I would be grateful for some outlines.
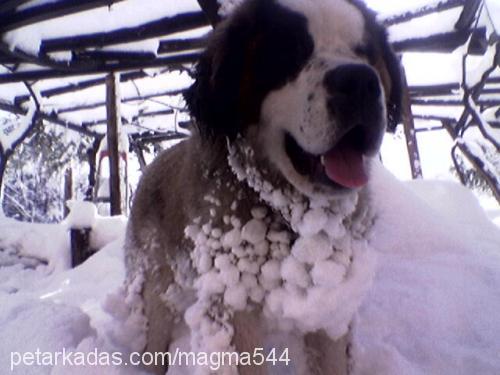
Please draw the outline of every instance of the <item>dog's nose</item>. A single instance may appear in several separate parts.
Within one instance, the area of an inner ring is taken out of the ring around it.
[[[359,64],[345,64],[337,67],[327,72],[324,77],[323,83],[328,93],[334,96],[341,96],[351,102],[360,103],[369,103],[378,100],[381,93],[378,77],[374,70],[370,66]]]

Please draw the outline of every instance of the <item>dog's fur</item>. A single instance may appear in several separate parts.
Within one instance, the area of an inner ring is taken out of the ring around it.
[[[367,159],[376,155],[386,126],[393,127],[398,122],[401,91],[399,63],[388,44],[385,31],[375,21],[374,15],[359,0],[248,0],[217,28],[197,67],[195,82],[186,95],[186,101],[198,128],[191,138],[161,154],[145,171],[134,200],[127,233],[126,267],[129,281],[139,275],[143,275],[142,296],[144,313],[148,321],[146,351],[166,351],[183,311],[177,311],[160,297],[182,272],[175,275],[173,269],[189,263],[189,250],[194,246],[184,233],[185,228],[195,220],[213,223],[214,227],[225,228],[224,216],[230,213],[245,222],[251,219],[250,209],[263,203],[256,192],[245,183],[238,180],[228,165],[228,145],[243,138],[257,154],[257,164],[268,172],[268,176],[276,186],[290,185],[302,194],[309,197],[320,196],[338,198],[359,188],[336,183],[317,170],[320,157],[343,142]],[[311,368],[322,374],[344,374],[347,370],[345,339],[334,343],[322,332],[304,336],[305,345],[316,353]],[[263,326],[257,309],[252,312],[240,312],[233,317],[234,334],[233,344],[238,351],[251,351],[262,344]],[[211,212],[206,197],[208,193],[217,199],[217,210]],[[265,368],[253,369],[240,369],[240,373],[266,374]]]

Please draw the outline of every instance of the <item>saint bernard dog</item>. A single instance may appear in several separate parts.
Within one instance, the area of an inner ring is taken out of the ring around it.
[[[195,69],[194,82],[185,95],[187,106],[196,125],[192,137],[160,154],[144,173],[135,196],[127,230],[126,249],[127,286],[138,302],[134,308],[144,319],[144,351],[159,353],[181,348],[198,353],[231,352],[281,356],[285,354],[291,362],[284,367],[272,364],[238,363],[215,369],[202,366],[185,369],[179,373],[302,374],[348,374],[351,367],[349,360],[349,326],[360,299],[359,286],[367,284],[361,264],[367,262],[360,245],[373,219],[368,212],[371,159],[376,158],[386,129],[394,128],[400,118],[401,76],[399,61],[389,45],[384,28],[377,23],[374,14],[360,0],[247,0],[216,28]],[[157,363],[154,372],[165,373],[167,364]]]

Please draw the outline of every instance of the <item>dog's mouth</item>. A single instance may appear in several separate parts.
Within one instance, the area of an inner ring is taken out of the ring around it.
[[[326,185],[338,189],[357,189],[367,184],[369,178],[368,165],[366,162],[366,157],[373,152],[373,145],[369,146],[365,140],[366,137],[361,127],[355,127],[342,137],[333,147],[323,154],[317,155],[311,154],[302,149],[292,135],[288,133],[285,134],[285,149],[294,167],[299,174],[310,177],[311,182]]]

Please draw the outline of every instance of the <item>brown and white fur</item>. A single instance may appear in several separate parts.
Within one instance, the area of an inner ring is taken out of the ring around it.
[[[168,350],[177,330],[183,323],[185,310],[196,301],[197,295],[190,287],[199,275],[199,269],[192,264],[193,238],[186,234],[186,228],[194,223],[207,223],[223,232],[231,229],[231,218],[236,218],[242,223],[250,222],[255,207],[264,207],[290,236],[292,242],[299,236],[289,218],[262,197],[261,192],[236,173],[228,163],[229,149],[242,142],[252,150],[255,168],[275,187],[286,189],[307,199],[343,200],[355,193],[360,195],[353,216],[359,215],[367,203],[363,173],[369,174],[370,159],[376,156],[386,127],[393,127],[398,120],[401,89],[399,64],[388,43],[385,31],[376,23],[374,15],[358,0],[248,0],[216,29],[197,66],[194,83],[186,95],[188,107],[198,127],[190,138],[160,155],[145,171],[135,197],[127,231],[126,264],[128,281],[141,278],[141,307],[147,320],[147,352],[163,352]],[[302,371],[313,374],[346,374],[348,370],[347,337],[333,340],[323,330],[313,332],[295,332],[302,338],[305,352],[310,354]],[[250,309],[230,312],[231,344],[236,351],[250,351],[262,346],[268,327],[257,302]],[[323,168],[324,160],[337,146],[362,156],[363,164],[352,179],[342,170],[339,183]],[[240,374],[273,374],[272,369],[264,368],[239,368]],[[176,306],[168,297],[174,289],[183,296]],[[158,367],[154,370],[161,374],[166,369]]]

